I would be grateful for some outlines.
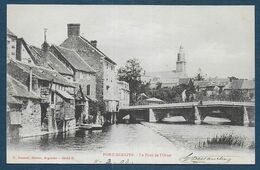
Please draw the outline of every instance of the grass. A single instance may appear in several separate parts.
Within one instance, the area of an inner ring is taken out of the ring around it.
[[[252,141],[248,146],[248,142],[245,137],[232,134],[223,134],[221,135],[217,135],[211,138],[207,138],[207,140],[202,142],[200,140],[196,148],[204,148],[221,147],[238,147],[243,148],[254,149],[255,147],[255,142]]]

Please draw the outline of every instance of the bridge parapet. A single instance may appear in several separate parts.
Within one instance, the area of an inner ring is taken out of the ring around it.
[[[127,114],[129,114],[131,118],[138,119],[142,119],[146,121],[151,121],[155,122],[160,121],[165,118],[171,116],[171,117],[176,116],[183,116],[186,121],[189,122],[199,124],[208,116],[213,117],[226,118],[230,120],[235,124],[248,124],[248,122],[254,122],[255,118],[255,103],[251,102],[242,102],[220,101],[206,101],[202,102],[197,102],[175,103],[163,104],[149,105],[131,106],[125,107],[120,109],[119,116],[121,118]],[[120,115],[121,112],[121,117]]]

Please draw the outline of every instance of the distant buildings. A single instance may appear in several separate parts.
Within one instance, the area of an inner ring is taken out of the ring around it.
[[[161,83],[161,87],[167,87],[172,88],[170,87],[176,86],[180,84],[180,79],[187,78],[186,68],[186,64],[184,47],[182,46],[181,45],[178,53],[177,56],[176,66],[176,70],[159,72],[150,72],[144,73],[141,78],[143,82],[147,83],[149,82],[152,89],[157,87],[158,83]]]
[[[253,101],[255,100],[255,81],[253,80],[239,79],[237,80],[233,80],[228,84],[224,87],[224,92],[225,94],[229,94],[233,91],[237,91],[242,93],[244,96]]]

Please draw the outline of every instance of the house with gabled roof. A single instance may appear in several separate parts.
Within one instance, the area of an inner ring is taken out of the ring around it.
[[[84,100],[78,100],[78,98],[76,98],[76,120],[77,124],[80,124],[83,120],[82,116],[85,120],[89,114],[89,104],[90,100],[92,101],[96,101],[96,71],[84,61],[78,53],[72,49],[65,48],[60,46],[52,45],[50,48],[50,50],[58,60],[62,62],[66,67],[68,70],[72,71],[73,75],[73,81],[76,86],[76,94],[80,93]]]
[[[14,138],[30,136],[41,134],[41,115],[40,96],[33,92],[29,91],[27,87],[17,80],[9,75],[7,75],[7,108],[6,121],[8,138]]]
[[[116,73],[115,66],[116,68],[116,63],[99,49],[97,46],[97,40],[89,41],[80,35],[80,24],[68,24],[68,36],[65,40],[60,46],[71,49],[75,50],[85,62],[89,64],[96,72],[96,88],[97,100],[106,102],[106,112],[115,112],[118,105],[118,97]]]
[[[33,59],[38,66],[43,65],[47,68],[52,69],[57,71],[68,80],[71,82],[73,81],[73,71],[67,67],[66,66],[66,65],[59,60],[52,52],[48,51],[45,54],[43,50],[37,47],[30,45],[29,48],[31,52],[33,55]],[[41,64],[41,59],[44,58],[45,56],[45,60],[46,60],[44,64]]]
[[[96,79],[95,74],[96,76],[96,71],[83,60],[79,54],[77,54],[75,50],[65,48],[60,46],[52,45],[51,48],[52,53],[70,70],[72,70],[73,74],[73,80],[81,85],[82,90],[85,95],[91,99],[96,100]]]
[[[74,92],[75,86],[56,71],[43,67],[25,63],[16,60],[12,60],[8,63],[7,70],[8,74],[14,78],[26,87],[28,91],[35,94],[40,97],[40,112],[41,132],[58,132],[65,131],[72,128],[72,129],[76,127],[75,116],[75,111]],[[24,92],[20,92],[19,91],[20,95],[27,94]]]

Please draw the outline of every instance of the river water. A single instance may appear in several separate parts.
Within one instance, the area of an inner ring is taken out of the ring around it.
[[[145,122],[140,124],[115,124],[107,127],[101,131],[92,131],[72,130],[65,133],[45,135],[20,139],[19,141],[13,141],[8,144],[8,149],[11,151],[39,152],[44,153],[49,151],[54,152],[62,152],[85,153],[87,154],[94,153],[128,152],[137,154],[140,153],[148,153],[152,151],[154,153],[174,153],[183,151],[194,152],[204,150],[209,152],[222,149],[226,152],[235,150],[239,153],[249,153],[253,160],[254,156],[255,127],[233,126],[209,121],[205,124],[201,125],[192,125],[183,123],[173,123],[170,119],[163,123],[149,123]],[[202,148],[199,144],[210,138],[223,135],[224,134],[230,134],[241,137],[244,141],[243,147],[212,147]]]

